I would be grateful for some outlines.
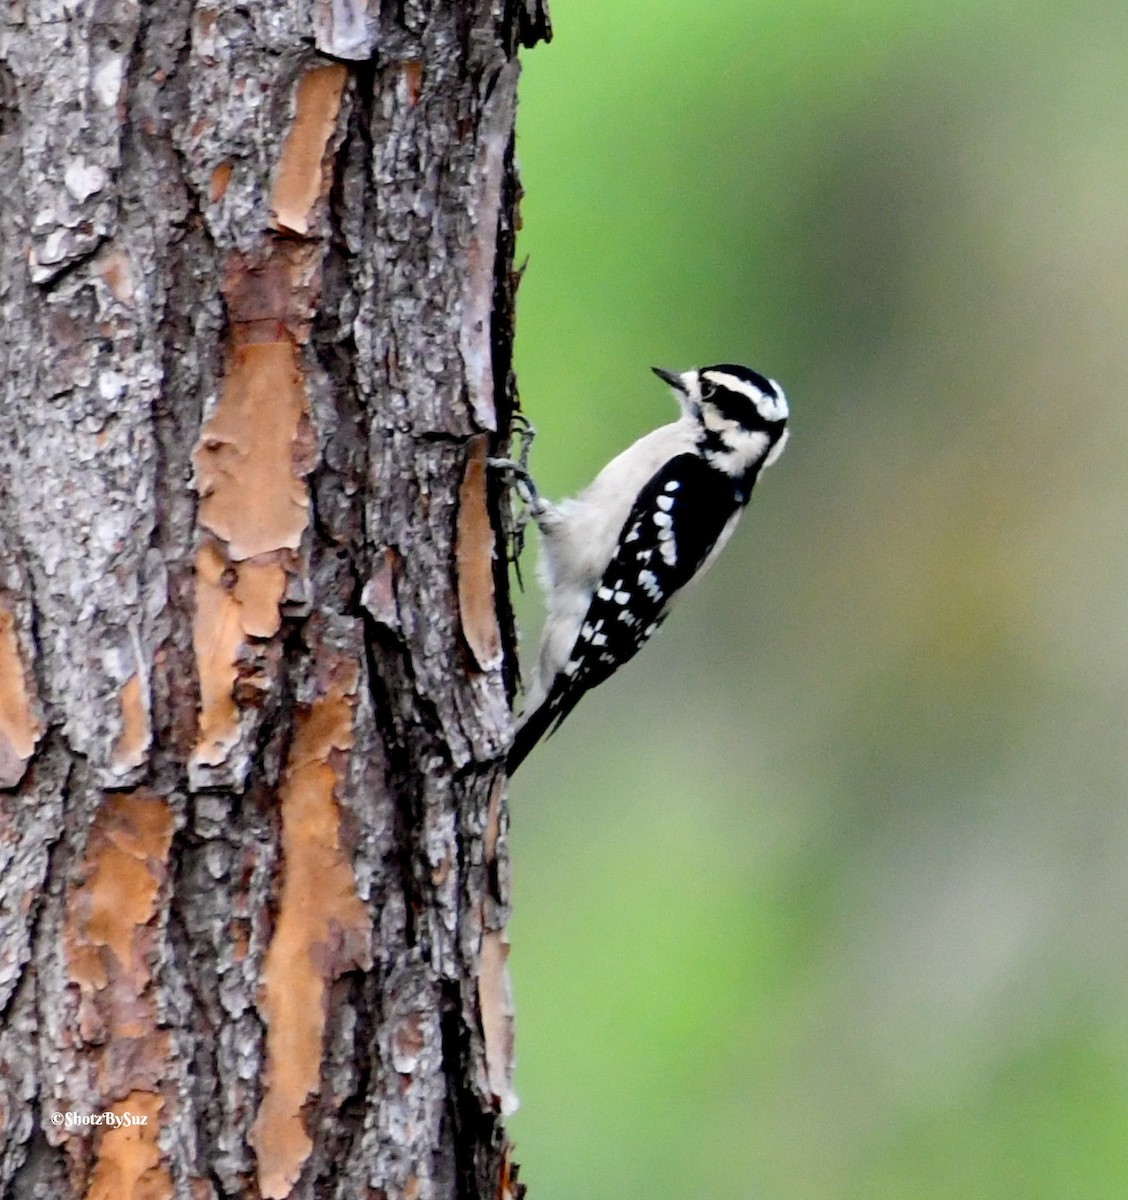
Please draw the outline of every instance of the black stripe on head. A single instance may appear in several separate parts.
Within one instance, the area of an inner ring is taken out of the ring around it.
[[[701,376],[711,372],[721,372],[732,376],[756,387],[767,396],[779,397],[778,388],[768,378],[748,367],[738,364],[717,364],[701,369]]]
[[[752,431],[771,428],[773,423],[765,421],[754,401],[745,395],[719,386],[703,399],[703,403],[712,407],[724,418],[738,424],[741,428]]]
[[[786,421],[786,406],[780,391],[772,381],[749,368],[734,364],[723,364],[701,369],[698,375],[700,383],[702,405],[710,407],[724,419],[735,423],[745,430],[771,432],[782,429]]]

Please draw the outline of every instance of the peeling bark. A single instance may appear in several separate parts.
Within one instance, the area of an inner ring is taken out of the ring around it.
[[[34,680],[29,668],[30,648],[26,628],[22,645],[17,629],[15,613],[5,605],[2,593],[0,593],[0,787],[13,787],[19,784],[42,733],[42,725],[37,703]]]
[[[518,48],[549,36],[541,0],[363,5],[351,0],[290,0],[265,6],[26,0],[0,15],[0,919],[0,1196],[505,1198],[522,1194],[501,1120],[512,1105],[512,1012],[505,963],[509,895],[503,770],[514,662],[501,524],[485,457],[502,449],[516,397],[511,366],[516,180],[512,147]]]

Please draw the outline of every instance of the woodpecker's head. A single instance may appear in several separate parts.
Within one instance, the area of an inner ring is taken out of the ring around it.
[[[720,364],[678,373],[660,368],[651,369],[673,389],[685,416],[696,422],[701,428],[701,452],[708,460],[733,475],[771,465],[782,451],[787,437],[788,404],[784,392],[776,382],[745,366],[734,364]]]

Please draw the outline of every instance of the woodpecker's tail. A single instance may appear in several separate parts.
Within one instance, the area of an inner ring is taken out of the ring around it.
[[[558,675],[554,685],[540,703],[527,709],[521,718],[507,758],[507,773],[511,776],[538,742],[543,738],[552,734],[572,711],[583,693],[583,689],[570,687],[571,679]]]
[[[507,772],[511,777],[536,744],[547,734],[558,715],[547,701],[523,716],[517,729],[514,740],[507,756]]]

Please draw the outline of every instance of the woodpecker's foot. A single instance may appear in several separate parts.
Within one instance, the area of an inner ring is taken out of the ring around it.
[[[488,467],[503,473],[514,490],[510,495],[508,509],[508,556],[515,569],[518,587],[523,591],[524,584],[520,569],[520,560],[525,544],[526,531],[530,521],[539,522],[542,516],[550,507],[548,503],[541,499],[531,475],[523,462],[499,457],[489,457],[486,461]],[[526,442],[523,448],[522,459],[527,455],[528,446]],[[516,503],[513,498],[513,492],[516,496]]]
[[[522,503],[534,516],[547,505],[540,497],[531,475],[524,463],[510,459],[489,457],[486,461],[488,466],[511,477],[516,491]]]

